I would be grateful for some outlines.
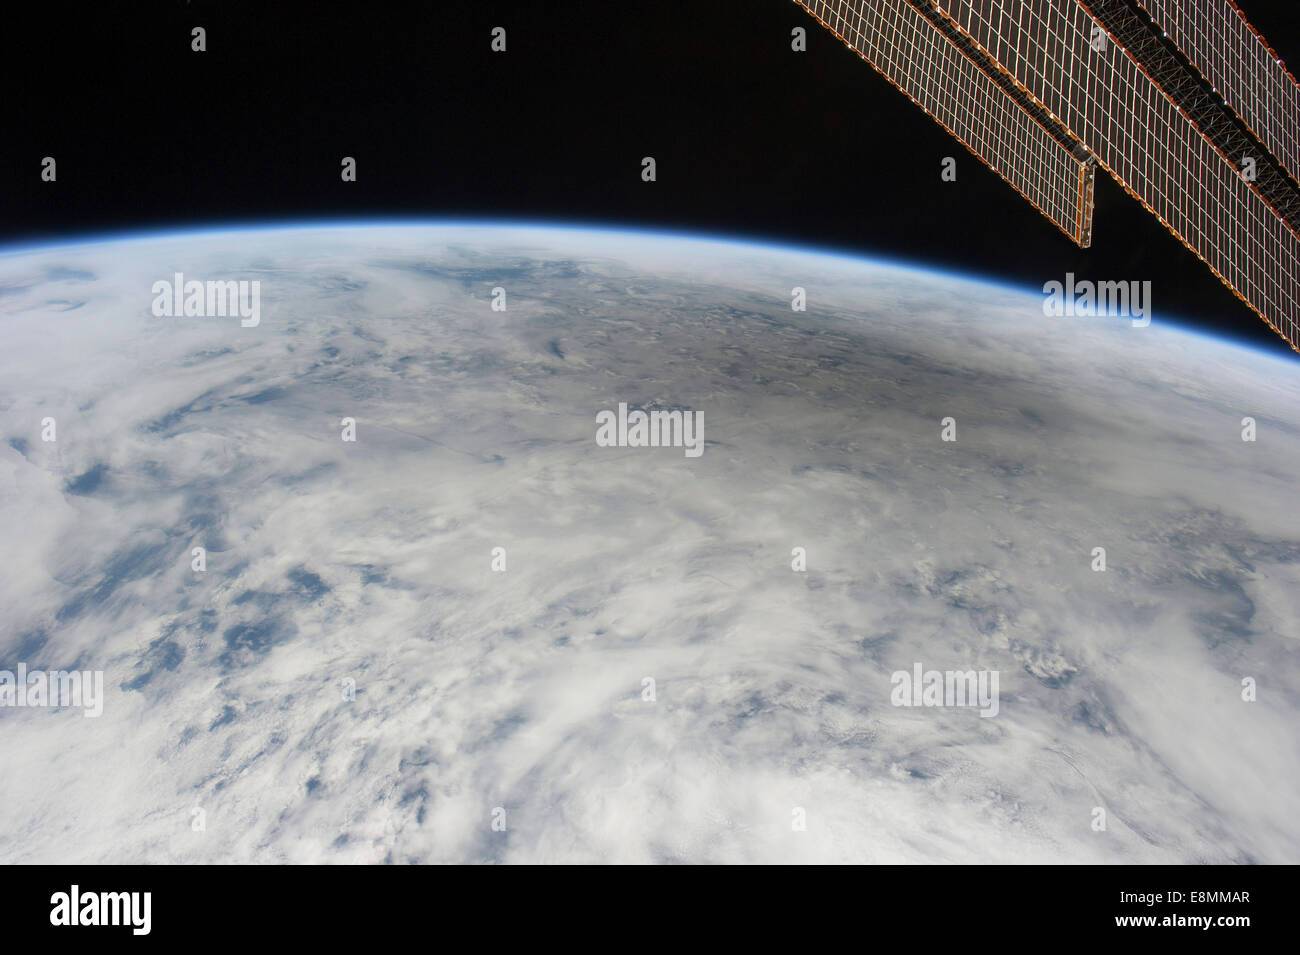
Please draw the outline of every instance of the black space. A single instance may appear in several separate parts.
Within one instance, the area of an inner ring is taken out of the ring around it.
[[[368,217],[531,219],[701,231],[863,251],[983,273],[1034,288],[1071,270],[1081,278],[1152,280],[1155,313],[1291,355],[1290,349],[1151,216],[1099,171],[1093,248],[1080,251],[1019,196],[790,0],[647,0],[385,3],[148,0],[124,3],[8,5],[0,17],[0,73],[5,97],[0,142],[0,242],[7,246],[89,233],[222,223]],[[1300,62],[1300,2],[1240,0],[1240,7],[1284,59]],[[941,157],[957,156],[958,182],[939,181]],[[58,182],[41,182],[40,161],[47,154],[58,160]],[[340,182],[340,158],[357,157],[358,182]],[[809,52],[790,52],[790,30],[808,28]],[[508,29],[508,52],[490,52],[491,27]],[[190,29],[206,27],[208,52],[190,52]],[[641,182],[640,159],[657,159],[658,182]]]

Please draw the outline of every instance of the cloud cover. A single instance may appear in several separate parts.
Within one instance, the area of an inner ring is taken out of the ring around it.
[[[0,664],[105,670],[105,714],[0,708],[0,858],[8,862],[1038,862],[1294,862],[1300,859],[1300,675],[1296,645],[1300,613],[1300,374],[1296,365],[1154,324],[1045,318],[1035,295],[892,265],[776,249],[617,233],[450,226],[215,233],[0,254],[0,542]],[[260,279],[263,320],[154,318],[149,287],[175,272],[211,280]],[[890,673],[925,667],[1000,671],[1000,713],[890,706]],[[595,414],[618,405],[702,410],[707,450],[597,447]],[[1258,419],[1259,441],[1240,441],[1244,415]],[[794,285],[808,289],[808,312],[790,311]],[[958,441],[939,441],[942,417],[956,418]],[[1259,680],[1258,702],[1240,700],[1244,676]],[[1108,571],[1090,570],[1092,547],[1106,546]],[[193,546],[207,548],[207,572],[190,571]],[[794,546],[808,549],[807,573],[790,570]],[[57,418],[58,441],[39,440],[44,416]],[[357,442],[340,441],[341,418],[356,418]],[[507,571],[491,571],[491,548],[506,548]],[[495,286],[507,288],[507,312],[488,306]],[[806,810],[807,831],[791,831],[794,807]],[[1096,806],[1107,810],[1107,831],[1090,828]],[[656,701],[642,701],[642,678],[654,677]],[[492,831],[493,808],[506,809],[506,831]]]

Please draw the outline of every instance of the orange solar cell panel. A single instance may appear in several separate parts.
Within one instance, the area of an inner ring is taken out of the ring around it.
[[[1241,175],[1234,159],[1221,153],[1142,68],[1141,64],[1094,21],[1086,0],[935,0],[941,13],[999,64],[1034,101],[1047,109],[1126,189],[1149,209],[1228,286],[1294,347],[1300,350],[1300,239]]]
[[[1081,247],[1090,244],[1094,165],[1076,155],[1014,101],[994,80],[913,7],[901,0],[885,3],[862,0],[795,0],[981,159]]]
[[[1293,178],[1300,180],[1300,84],[1231,0],[1136,0],[1200,73],[1219,92],[1228,108],[1255,134]]]

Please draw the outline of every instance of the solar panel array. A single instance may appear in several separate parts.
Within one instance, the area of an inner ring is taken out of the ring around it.
[[[1093,165],[1071,154],[1070,149],[1057,140],[917,10],[902,0],[881,3],[868,0],[795,0],[945,128],[1079,245],[1087,246],[1091,231]]]
[[[1126,51],[1108,37],[1086,9],[1086,0],[936,0],[939,9],[967,34],[1094,155],[1103,166],[1209,266],[1226,284],[1294,347],[1300,348],[1300,240],[1242,177],[1234,161],[1218,152]]]
[[[1227,104],[1294,178],[1300,179],[1300,86],[1231,0],[1136,0],[1206,79],[1216,88]]]

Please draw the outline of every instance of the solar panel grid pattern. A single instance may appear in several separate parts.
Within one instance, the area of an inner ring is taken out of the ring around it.
[[[1217,89],[1228,105],[1294,178],[1300,179],[1300,86],[1230,0],[1137,0],[1203,76]]]
[[[980,45],[1097,157],[1119,182],[1149,208],[1259,314],[1294,346],[1299,348],[1300,240],[1241,177],[1236,166],[1221,155],[1112,39],[1102,51],[1092,50],[1094,21],[1079,0],[938,0],[939,8]]]
[[[1084,245],[1090,228],[1090,209],[1086,209],[1083,180],[1086,167],[929,22],[906,2],[874,3],[869,0],[795,0],[921,107],[1075,241]]]

